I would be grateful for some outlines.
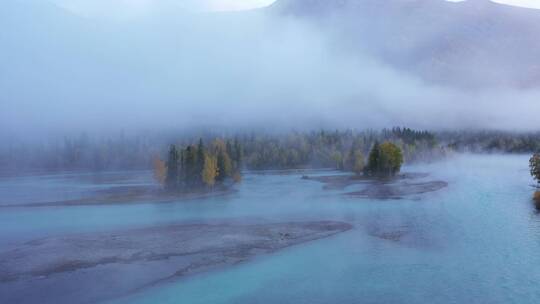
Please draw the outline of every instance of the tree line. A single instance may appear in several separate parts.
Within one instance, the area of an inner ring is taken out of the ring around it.
[[[200,139],[197,145],[190,144],[183,147],[175,145],[171,145],[168,152],[166,162],[156,157],[154,160],[154,170],[156,179],[163,184],[167,190],[190,190],[204,188],[212,188],[216,185],[221,185],[227,181],[236,182],[240,181],[241,177],[242,157],[242,149],[240,143],[236,140],[232,142],[228,140],[214,139],[208,147],[204,145],[203,139]]]
[[[84,133],[77,136],[70,136],[37,140],[31,143],[16,139],[4,140],[0,148],[0,170],[7,172],[44,171],[62,171],[85,170],[89,171],[147,169],[151,166],[153,155],[160,152],[161,147],[166,144],[168,140],[149,135],[125,135],[121,133],[114,136],[91,136]]]
[[[252,133],[222,134],[186,132],[181,135],[170,132],[143,133],[127,135],[121,133],[115,136],[92,136],[84,134],[54,139],[45,139],[31,143],[25,142],[18,138],[6,139],[0,147],[0,169],[4,172],[18,172],[42,170],[46,171],[85,170],[116,170],[147,169],[151,167],[153,156],[158,154],[164,157],[167,152],[169,143],[181,140],[178,146],[185,146],[201,137],[208,142],[217,137],[232,141],[237,140],[242,144],[245,155],[244,167],[251,170],[270,169],[311,168],[333,167],[340,169],[350,168],[357,154],[367,155],[376,141],[382,143],[388,141],[397,145],[402,151],[405,162],[412,162],[438,159],[453,151],[462,152],[483,152],[532,153],[540,151],[540,132],[521,133],[492,131],[456,131],[434,132],[397,127],[397,128],[378,130],[346,130],[336,131],[323,130],[307,132],[290,132],[278,134]],[[350,151],[354,145],[354,153]]]
[[[437,133],[437,139],[449,149],[460,152],[466,152],[481,153],[485,152],[508,153],[534,153],[540,150],[540,132],[524,132],[520,133],[516,132],[492,131],[448,131]]]
[[[229,140],[215,139],[207,148],[201,138],[196,146],[192,144],[184,146],[171,145],[167,154],[166,162],[156,157],[154,164],[155,178],[168,190],[180,190],[211,189],[217,185],[222,185],[227,181],[236,182],[240,181],[244,149],[237,138],[233,143]],[[355,145],[351,146],[345,161],[337,169],[353,172],[357,175],[363,175],[371,177],[391,177],[399,173],[404,160],[401,148],[391,142],[387,141],[381,144],[375,141],[366,160],[361,148]]]
[[[246,167],[253,170],[268,169],[313,168],[332,168],[349,171],[362,172],[364,158],[369,153],[376,143],[390,142],[400,148],[403,160],[408,162],[427,161],[443,158],[448,151],[439,145],[434,134],[426,131],[417,131],[406,128],[394,128],[377,131],[370,130],[360,131],[351,130],[341,131],[294,132],[281,135],[266,135],[262,134],[240,137],[245,149],[245,161]]]
[[[5,172],[23,172],[29,170],[63,171],[68,170],[125,170],[150,168],[157,154],[163,160],[165,168],[169,155],[169,143],[174,142],[180,157],[189,154],[185,149],[190,145],[195,152],[199,138],[208,143],[207,154],[218,158],[212,147],[214,138],[220,138],[227,147],[227,142],[234,147],[236,142],[243,157],[241,165],[237,165],[237,171],[241,168],[252,170],[309,168],[331,168],[359,172],[363,165],[361,159],[368,155],[375,142],[392,142],[401,149],[404,161],[409,162],[438,159],[444,157],[447,151],[438,141],[435,133],[404,128],[394,128],[379,130],[346,130],[275,133],[251,133],[221,134],[188,132],[183,134],[165,133],[166,132],[105,137],[94,137],[83,134],[79,136],[69,137],[33,145],[11,142],[0,145],[0,168]],[[208,170],[207,176],[211,177],[212,170]]]

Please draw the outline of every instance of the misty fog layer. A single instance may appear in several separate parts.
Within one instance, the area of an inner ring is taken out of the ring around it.
[[[184,127],[285,128],[353,127],[358,128],[404,125],[416,128],[456,128],[537,129],[540,93],[535,87],[525,89],[508,86],[489,86],[472,90],[456,86],[430,82],[419,76],[401,69],[368,51],[370,45],[351,47],[347,37],[337,33],[336,28],[313,23],[307,19],[279,14],[270,9],[230,13],[189,13],[178,10],[155,10],[148,14],[129,19],[89,18],[74,14],[43,1],[26,1],[8,0],[0,14],[0,136],[60,134],[85,131],[179,129]],[[489,68],[480,63],[475,77],[493,77]],[[366,44],[386,37],[365,37]],[[396,39],[393,43],[399,47],[403,42]],[[361,36],[354,41],[364,41]]]

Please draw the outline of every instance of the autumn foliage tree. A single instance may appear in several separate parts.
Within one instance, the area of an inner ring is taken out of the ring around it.
[[[216,139],[212,144],[212,151],[216,158],[218,171],[217,179],[220,181],[224,181],[227,178],[232,176],[233,170],[233,166],[231,158],[229,155],[228,147],[231,145],[227,143],[220,139]]]
[[[403,163],[403,155],[401,150],[398,146],[390,142],[386,142],[380,145],[380,161],[381,165],[380,166],[381,172],[383,176],[393,176],[400,172],[401,167]]]
[[[205,185],[211,187],[215,186],[216,178],[219,173],[216,157],[205,153],[204,158],[204,163],[202,173],[202,179]]]
[[[153,160],[154,176],[154,177],[159,184],[164,185],[165,185],[165,181],[167,176],[167,168],[165,162],[161,160],[158,156],[155,156]]]
[[[221,139],[216,139],[207,148],[201,138],[197,145],[188,145],[183,148],[179,148],[175,145],[171,145],[168,153],[167,161],[163,162],[158,157],[154,161],[154,175],[157,181],[165,185],[166,189],[171,190],[191,190],[203,188],[212,188],[217,184],[221,184],[228,180],[232,182],[239,182],[241,179],[240,167],[242,154],[240,144],[236,142],[232,144],[228,141],[226,142]]]
[[[398,146],[390,142],[386,142],[382,144],[375,143],[371,151],[369,157],[369,161],[366,170],[367,174],[372,176],[389,177],[395,176],[400,170],[403,163],[403,155],[401,150]]]
[[[179,157],[178,152],[175,145],[171,145],[169,151],[168,158],[166,166],[167,168],[167,172],[165,180],[165,185],[167,189],[175,189],[178,181],[178,159]]]

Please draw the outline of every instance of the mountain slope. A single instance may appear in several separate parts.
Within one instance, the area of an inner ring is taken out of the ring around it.
[[[268,10],[274,13],[304,18],[339,33],[342,42],[353,50],[366,49],[383,60],[401,69],[418,74],[426,81],[468,87],[491,86],[540,87],[540,63],[537,59],[540,49],[540,10],[514,7],[494,3],[487,0],[472,0],[456,3],[440,0],[349,0],[333,1],[311,0],[279,0]]]

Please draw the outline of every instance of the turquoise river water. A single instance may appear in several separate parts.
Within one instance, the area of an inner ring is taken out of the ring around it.
[[[425,172],[431,174],[425,180],[442,180],[448,182],[448,187],[436,192],[412,196],[398,200],[374,200],[344,196],[342,190],[325,190],[322,183],[301,179],[303,172],[285,172],[247,173],[234,194],[218,197],[179,202],[96,206],[17,208],[0,208],[0,248],[37,238],[79,232],[107,231],[164,224],[213,221],[238,221],[273,222],[313,220],[336,220],[354,224],[354,229],[331,237],[287,248],[274,254],[257,257],[249,262],[155,286],[107,303],[251,303],[431,303],[540,303],[540,216],[531,201],[533,190],[527,168],[528,156],[487,156],[470,155],[456,157],[446,161],[404,167],[405,172]],[[152,184],[149,172],[130,172],[130,179],[114,177],[125,173],[109,173],[105,177],[94,174],[48,175],[0,179],[0,204],[11,204],[80,198],[97,190],[120,185]],[[331,171],[316,171],[309,174],[335,174]],[[358,185],[349,187],[345,191],[355,190]]]

